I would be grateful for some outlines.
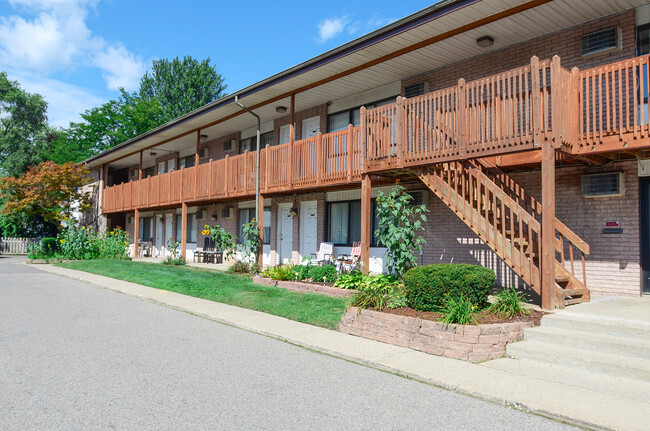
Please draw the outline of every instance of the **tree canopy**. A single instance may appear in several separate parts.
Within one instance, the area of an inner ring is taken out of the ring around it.
[[[5,201],[1,212],[5,215],[18,215],[22,217],[40,216],[47,223],[54,223],[58,224],[70,218],[75,210],[82,211],[90,207],[89,195],[80,189],[89,182],[89,171],[87,167],[70,162],[60,165],[48,160],[34,167],[30,167],[26,173],[17,177],[5,177],[0,180],[0,193]]]
[[[0,72],[0,175],[19,175],[27,171],[27,167],[36,165],[43,161],[47,158],[47,147],[48,139],[51,135],[51,130],[47,126],[47,104],[41,95],[28,93],[20,87],[19,83],[8,79],[6,72]]]
[[[143,98],[149,100],[157,99],[162,107],[163,112],[166,122],[179,117],[216,100],[225,95],[226,86],[223,78],[210,63],[210,58],[200,61],[185,55],[181,61],[178,57],[172,60],[165,59],[153,61],[151,74],[147,71],[140,81],[139,95]]]

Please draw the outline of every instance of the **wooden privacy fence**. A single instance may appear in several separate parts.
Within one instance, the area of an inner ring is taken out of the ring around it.
[[[40,244],[40,238],[7,237],[0,237],[0,254],[21,255],[27,254],[31,245],[36,245]]]
[[[361,108],[361,125],[284,144],[262,148],[260,156],[260,188],[262,193],[278,193],[360,182],[362,174],[479,158],[535,149],[548,142],[565,152],[574,154],[597,151],[628,149],[635,145],[647,145],[650,134],[648,110],[649,55],[583,71],[561,68],[559,57],[541,61],[534,57],[528,65],[469,82],[460,79],[457,85],[408,99],[400,97],[393,103],[370,109]],[[255,192],[256,152],[246,153],[213,161],[209,163],[106,188],[103,196],[103,212],[117,212],[233,197],[253,196]],[[647,140],[638,144],[634,141],[643,138]]]

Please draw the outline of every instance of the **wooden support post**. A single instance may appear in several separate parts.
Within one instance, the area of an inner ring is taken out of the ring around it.
[[[457,102],[456,107],[458,114],[458,126],[457,135],[458,137],[457,142],[460,148],[460,156],[463,160],[466,158],[468,141],[467,136],[467,131],[468,127],[466,113],[467,113],[466,104],[466,99],[465,80],[462,78],[458,80],[457,97]]]
[[[196,141],[195,162],[194,171],[195,169],[194,176],[194,201],[198,200],[197,199],[198,193],[198,183],[199,151],[201,135],[201,131],[197,129]]]
[[[229,194],[229,186],[228,182],[229,176],[229,155],[226,155],[224,165],[225,163],[224,176],[224,195],[226,198]]]
[[[542,144],[542,161],[541,166],[542,188],[542,207],[543,205],[541,230],[542,254],[540,262],[541,266],[541,289],[542,309],[550,311],[561,304],[555,304],[555,292],[556,288],[555,273],[555,149],[550,141],[547,141]]]
[[[257,257],[258,266],[262,267],[263,263],[263,255],[264,233],[264,197],[260,193],[259,199],[257,219],[259,231],[259,237],[260,242],[259,247],[259,254]]]
[[[366,274],[369,272],[369,260],[370,258],[369,253],[371,233],[370,232],[370,227],[372,215],[371,214],[371,183],[370,176],[365,172],[362,177],[361,204],[361,271]]]
[[[571,71],[571,82],[569,90],[570,91],[569,98],[569,121],[571,121],[569,142],[572,148],[577,148],[580,138],[580,87],[581,83],[580,72],[578,68],[574,67]]]
[[[188,211],[187,203],[183,201],[182,205],[181,220],[182,218],[181,229],[181,256],[186,259],[187,243],[187,209]]]
[[[398,168],[402,168],[404,163],[405,137],[405,112],[406,114],[405,105],[405,99],[400,96],[397,96],[396,101],[396,148],[398,160]]]
[[[531,79],[532,105],[531,103],[533,134],[533,142],[535,148],[540,148],[541,144],[542,112],[541,91],[540,86],[539,61],[538,57],[534,56],[531,59]]]
[[[317,135],[316,146],[316,185],[319,186],[321,185],[322,157],[322,133],[318,131]]]
[[[247,192],[249,183],[249,162],[248,164],[249,159],[248,154],[248,150],[245,150],[244,155],[244,183],[243,188],[244,194]]]
[[[354,138],[353,125],[349,123],[348,128],[347,146],[348,154],[348,182],[352,181],[353,172],[354,154]]]
[[[360,134],[359,138],[360,152],[360,166],[362,174],[367,172],[367,132],[366,109],[364,105],[360,109]]]
[[[139,256],[139,224],[140,218],[139,211],[136,207],[135,211],[134,224],[134,258],[138,258]]]

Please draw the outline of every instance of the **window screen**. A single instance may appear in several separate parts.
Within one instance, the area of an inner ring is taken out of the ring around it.
[[[612,172],[608,173],[605,173],[582,175],[582,195],[586,197],[607,196],[618,195],[622,194],[621,181],[621,172]]]
[[[408,98],[415,97],[421,95],[425,93],[425,82],[421,82],[416,84],[410,85],[405,87],[404,92],[404,97]]]
[[[586,35],[581,38],[581,55],[586,55],[618,47],[618,27],[614,27],[608,29],[596,32]]]

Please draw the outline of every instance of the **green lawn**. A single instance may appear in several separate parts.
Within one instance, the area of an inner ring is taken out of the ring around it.
[[[346,299],[310,293],[298,293],[275,287],[253,284],[251,277],[181,266],[175,266],[119,260],[90,260],[60,263],[57,266],[84,271],[152,287],[268,313],[298,321],[336,330],[344,311]]]

